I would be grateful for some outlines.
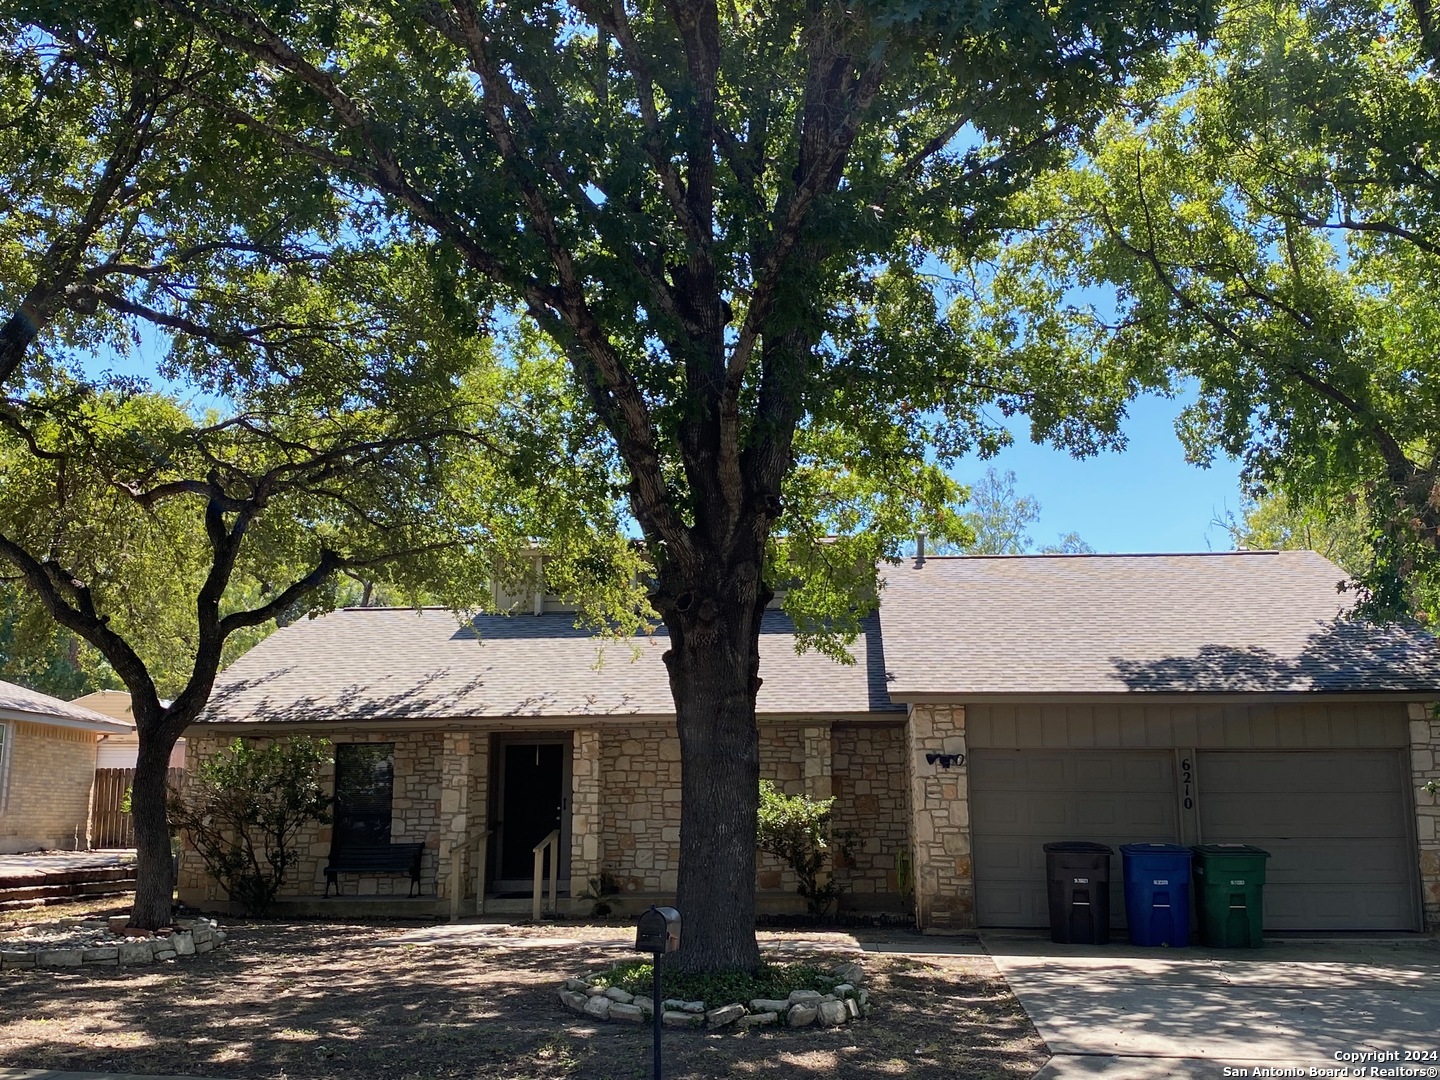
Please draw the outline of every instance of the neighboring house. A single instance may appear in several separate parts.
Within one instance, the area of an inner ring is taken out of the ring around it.
[[[1440,697],[1440,653],[1433,638],[1413,628],[1345,621],[1340,569],[1309,551],[1197,555],[930,558],[885,568],[881,609],[852,648],[854,666],[795,652],[793,630],[778,611],[764,618],[758,707],[762,773],[788,790],[836,798],[836,826],[855,838],[835,875],[848,908],[899,910],[897,859],[913,865],[918,922],[929,927],[1043,926],[1046,915],[1042,844],[1049,840],[1254,842],[1272,851],[1266,922],[1272,928],[1416,929],[1440,927],[1440,809],[1423,785],[1440,777],[1440,727],[1428,705]],[[566,614],[481,618],[461,629],[445,610],[351,609],[279,630],[224,673],[203,722],[191,727],[190,756],[209,754],[235,735],[319,734],[336,742],[337,836],[425,842],[424,891],[443,900],[472,894],[478,876],[487,896],[530,895],[531,847],[555,827],[561,831],[561,885],[582,912],[587,883],[606,874],[628,909],[673,896],[679,848],[680,758],[664,665],[665,635],[605,644],[573,628]],[[292,898],[318,896],[333,833],[316,827],[287,889]],[[760,858],[761,909],[795,907],[789,876]],[[346,894],[405,895],[406,880],[387,876],[341,878]],[[186,900],[215,900],[216,892],[188,859],[180,883]],[[472,841],[492,830],[485,867],[475,866]]]
[[[104,737],[126,733],[126,725],[98,712],[6,682],[0,682],[0,853],[13,853],[40,849],[83,849],[87,847],[91,793],[95,774],[98,742]]]
[[[139,745],[129,691],[107,690],[96,691],[72,700],[72,704],[93,710],[124,723],[129,729],[127,733],[110,735],[102,739],[99,747],[96,767],[101,770],[112,769],[130,770],[135,768]],[[170,755],[169,767],[173,769],[183,769],[185,760],[185,739],[178,740]]]

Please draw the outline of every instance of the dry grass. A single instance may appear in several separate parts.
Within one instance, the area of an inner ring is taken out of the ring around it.
[[[22,1068],[115,1071],[243,1078],[502,1078],[506,1080],[640,1080],[649,1076],[649,1028],[585,1022],[559,1004],[554,989],[561,978],[608,964],[628,929],[600,926],[513,930],[499,928],[483,946],[397,944],[402,928],[324,924],[252,924],[234,927],[230,945],[190,962],[132,971],[11,971],[0,974],[0,1064]],[[771,1075],[828,1077],[1029,1078],[1047,1057],[1043,1044],[988,957],[920,957],[868,954],[860,958],[879,1004],[871,1021],[836,1030],[665,1033],[666,1076],[674,1080]],[[833,960],[855,947],[848,935],[765,935],[781,954]],[[538,936],[579,939],[579,944],[521,947]]]
[[[94,899],[78,899],[74,901],[49,905],[0,911],[0,934],[9,928],[54,922],[63,918],[85,918],[128,913],[133,902],[132,896]]]

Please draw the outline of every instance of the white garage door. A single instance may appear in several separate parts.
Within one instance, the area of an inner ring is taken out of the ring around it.
[[[1089,840],[1108,844],[1118,850],[1111,867],[1112,925],[1123,926],[1123,901],[1118,844],[1134,842],[1173,842],[1177,836],[1174,758],[1172,751],[974,749],[969,760],[969,775],[977,917],[981,927],[1029,927],[1049,925],[1043,844],[1050,841]]]
[[[1265,892],[1266,929],[1364,929],[1411,930],[1419,928],[1418,887],[1407,813],[1408,800],[1401,755],[1394,750],[1281,752],[1201,751],[1197,756],[1198,805],[1201,830],[1205,843],[1250,843],[1270,851]]]

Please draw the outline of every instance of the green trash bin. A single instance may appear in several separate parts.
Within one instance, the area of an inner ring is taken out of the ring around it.
[[[1263,943],[1263,889],[1269,852],[1246,844],[1211,844],[1192,847],[1196,908],[1200,939],[1205,946],[1226,948],[1260,948]]]

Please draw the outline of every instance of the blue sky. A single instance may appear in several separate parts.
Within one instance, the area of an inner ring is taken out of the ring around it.
[[[1036,497],[1040,505],[1040,519],[1030,532],[1036,546],[1054,542],[1064,533],[1075,531],[1098,552],[1135,552],[1229,550],[1232,545],[1226,532],[1210,523],[1225,510],[1239,509],[1239,464],[1221,456],[1208,470],[1187,464],[1172,425],[1187,399],[1167,399],[1151,395],[1132,402],[1124,429],[1130,441],[1126,449],[1082,460],[1047,446],[1037,446],[1029,441],[1027,420],[1020,416],[1011,426],[1016,442],[988,462],[971,457],[951,472],[964,483],[978,480],[989,466],[1015,472],[1017,493]]]
[[[1038,499],[1041,518],[1029,532],[1037,547],[1057,541],[1062,534],[1075,531],[1098,552],[1136,552],[1228,550],[1232,545],[1226,532],[1210,523],[1226,509],[1239,509],[1238,464],[1221,456],[1208,470],[1186,464],[1173,422],[1189,399],[1148,395],[1131,403],[1123,429],[1130,440],[1125,451],[1104,453],[1086,460],[1029,440],[1027,418],[1018,416],[1009,423],[1016,442],[988,462],[971,457],[951,470],[956,479],[969,484],[981,478],[988,467],[1015,472],[1017,493]],[[156,377],[156,369],[164,358],[166,343],[161,336],[147,331],[129,355],[96,357],[89,366],[94,374],[104,369],[155,379],[198,407],[221,406],[222,401]]]

